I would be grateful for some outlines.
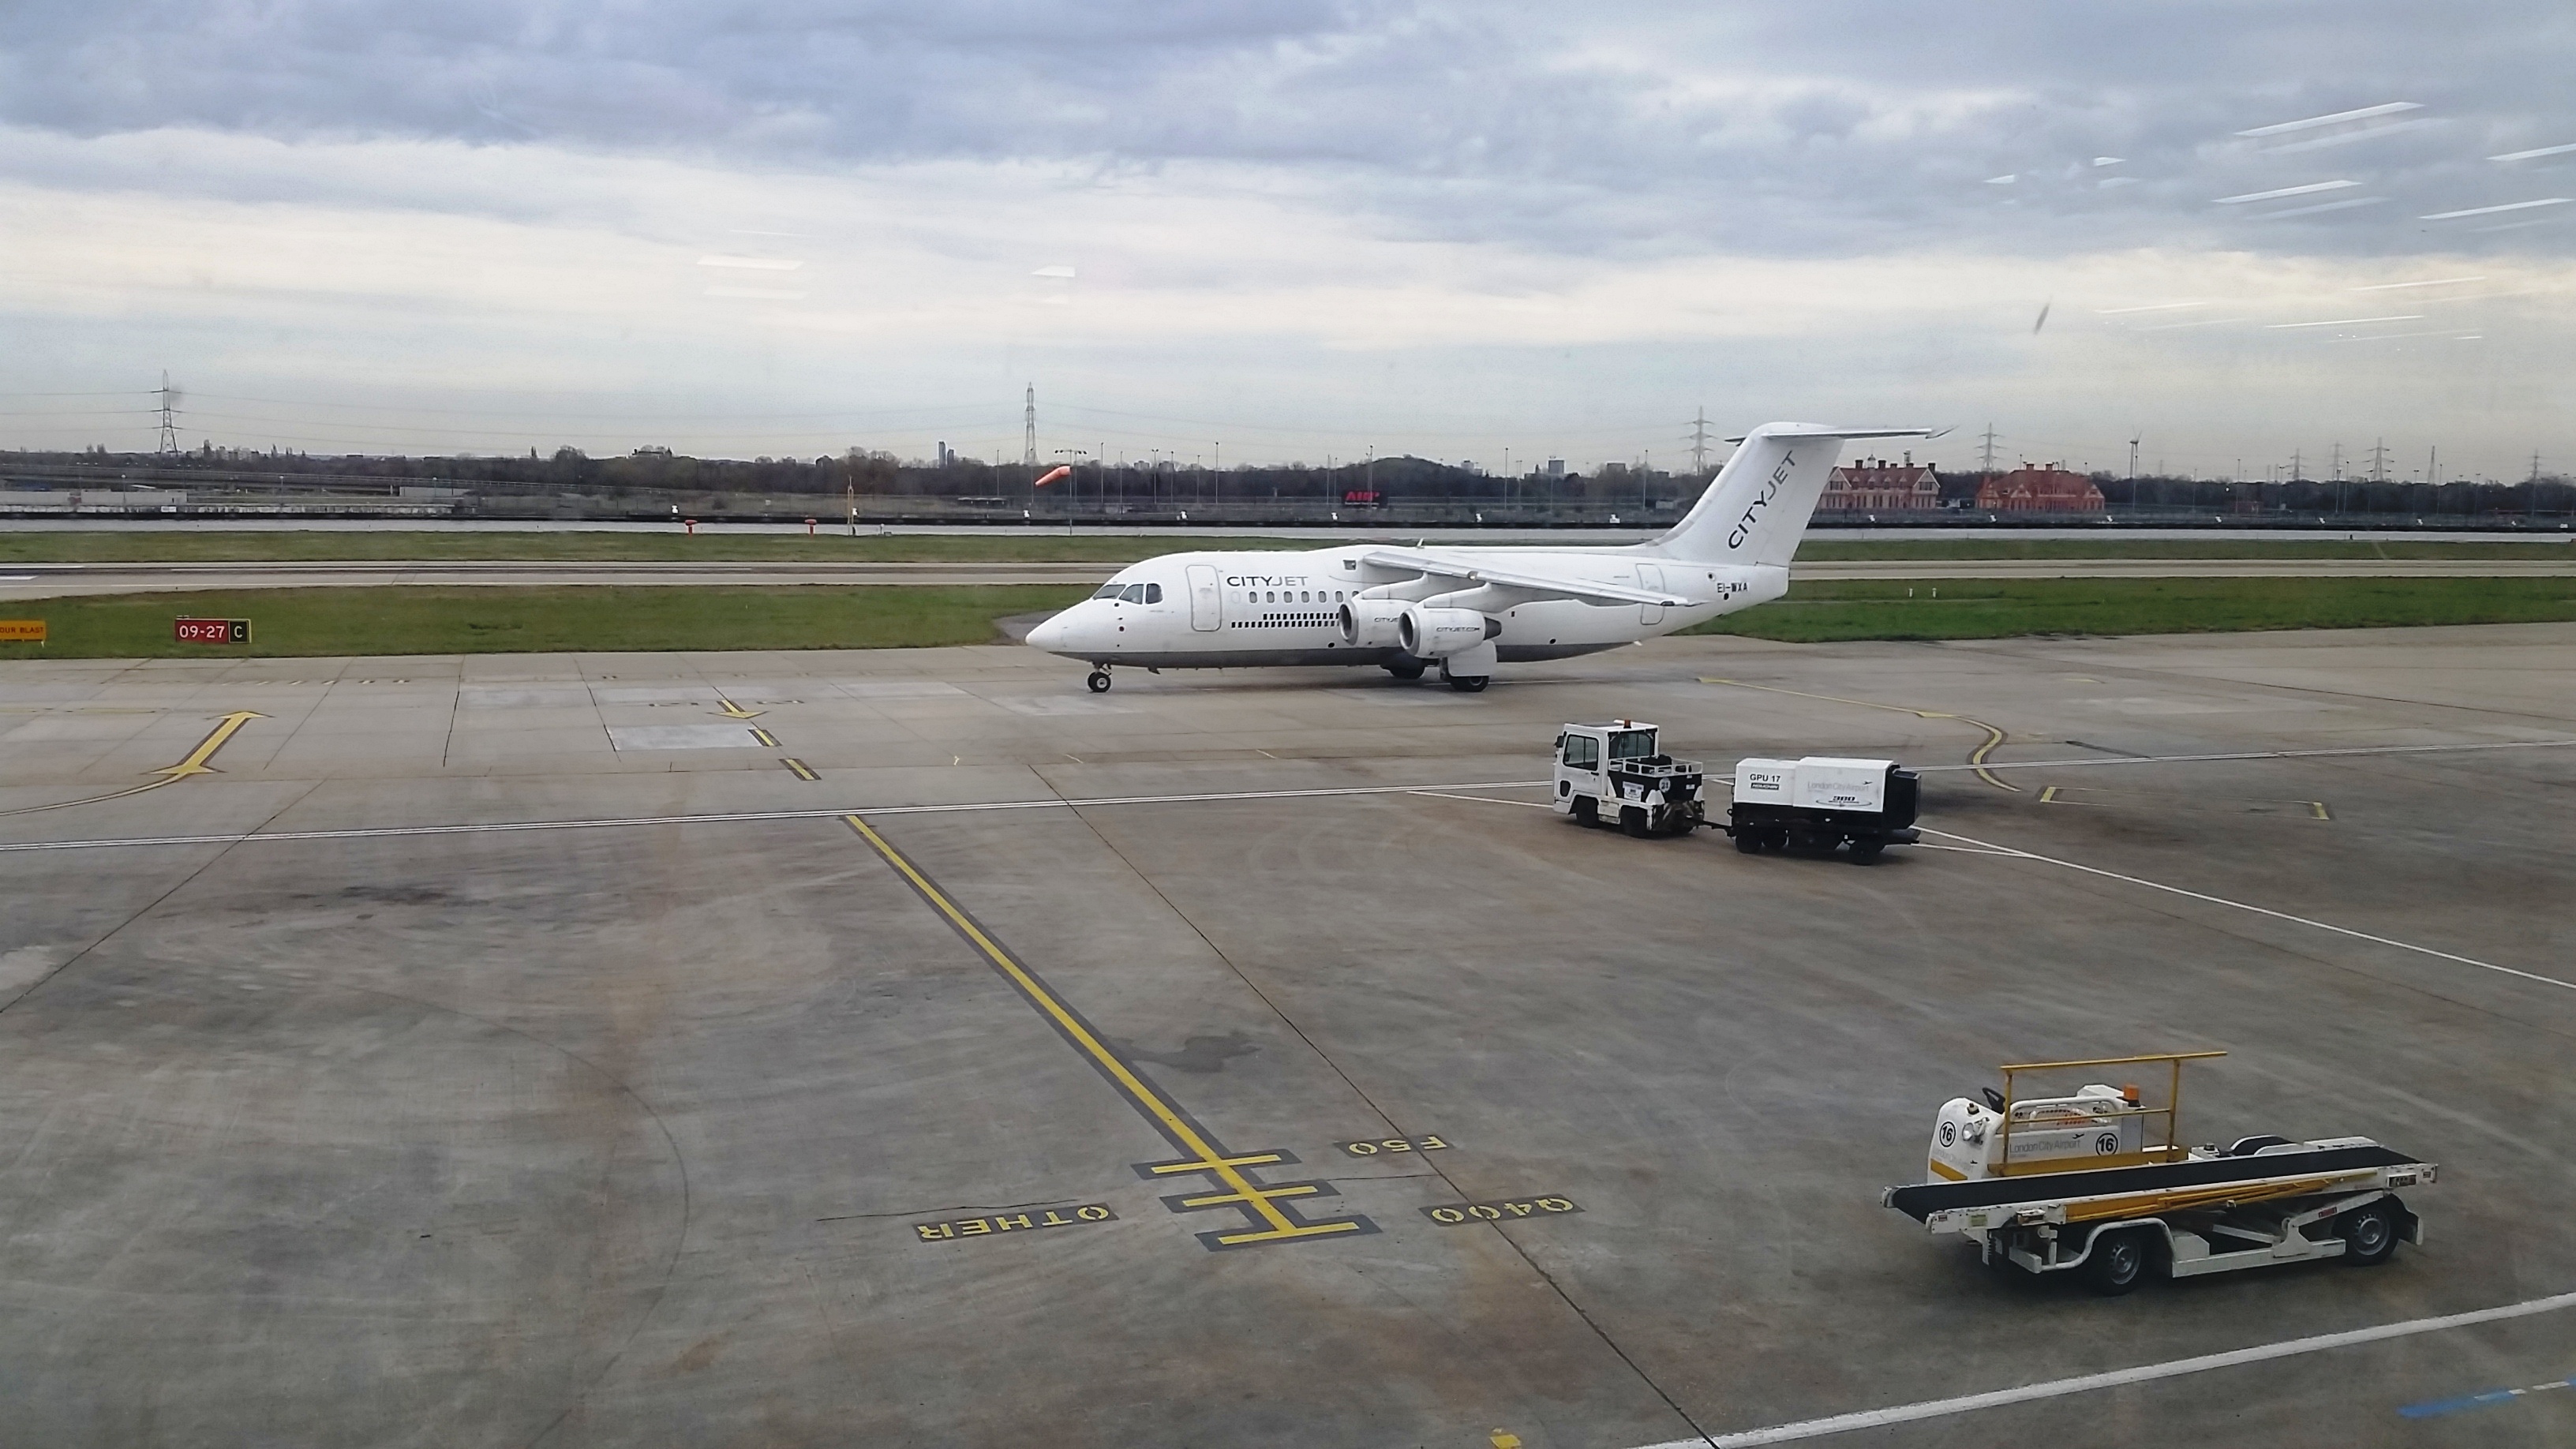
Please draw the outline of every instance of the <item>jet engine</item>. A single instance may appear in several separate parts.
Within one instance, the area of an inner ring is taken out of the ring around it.
[[[1438,608],[1415,604],[1405,608],[1397,623],[1396,644],[1417,659],[1437,659],[1463,653],[1502,633],[1502,621],[1474,609]]]
[[[1346,643],[1365,648],[1385,648],[1397,646],[1400,620],[1408,606],[1405,600],[1355,597],[1339,607],[1338,616],[1342,636]]]

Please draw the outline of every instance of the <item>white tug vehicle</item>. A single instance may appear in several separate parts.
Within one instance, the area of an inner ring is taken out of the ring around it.
[[[1658,751],[1659,726],[1631,720],[1621,720],[1599,724],[1564,724],[1556,741],[1551,802],[1554,811],[1587,826],[1614,823],[1637,838],[1686,834],[1704,822],[1703,790],[1705,773],[1699,762],[1674,759]]]
[[[2225,1054],[2198,1052],[2004,1066],[2005,1090],[1945,1102],[1933,1127],[1926,1184],[1884,1189],[1881,1202],[1923,1223],[1933,1234],[1958,1233],[1979,1245],[1983,1260],[2039,1274],[2076,1270],[2098,1293],[2126,1294],[2151,1275],[2182,1277],[2329,1257],[2364,1266],[2386,1261],[2399,1240],[2422,1244],[2422,1223],[2395,1195],[2395,1189],[2434,1183],[2437,1168],[2360,1136],[2293,1142],[2278,1136],[2244,1136],[2228,1146],[2182,1147],[2175,1131],[2183,1063]],[[2163,1105],[2146,1105],[2136,1084],[2087,1083],[2064,1097],[2019,1095],[2021,1074],[2078,1072],[2108,1067],[2164,1067]]]

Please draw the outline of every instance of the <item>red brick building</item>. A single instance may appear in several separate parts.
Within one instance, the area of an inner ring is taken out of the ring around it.
[[[1909,454],[1902,464],[1867,458],[1833,468],[1818,504],[1819,511],[1864,511],[1868,512],[1933,511],[1941,506],[1939,483],[1932,465],[1912,465]]]
[[[2009,473],[1988,477],[1979,485],[1975,508],[1990,512],[2102,513],[2106,507],[2101,490],[2086,475],[2070,472],[2053,463],[2044,467],[2026,465]]]

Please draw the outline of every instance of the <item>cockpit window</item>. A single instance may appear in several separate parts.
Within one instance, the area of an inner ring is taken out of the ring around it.
[[[1115,598],[1119,597],[1123,586],[1113,582],[1101,587],[1092,597],[1100,599]]]
[[[1145,602],[1149,604],[1160,604],[1163,600],[1163,591],[1160,583],[1150,583],[1145,586]]]
[[[1119,597],[1125,602],[1138,603],[1145,603],[1145,592],[1146,586],[1142,584],[1127,585]]]

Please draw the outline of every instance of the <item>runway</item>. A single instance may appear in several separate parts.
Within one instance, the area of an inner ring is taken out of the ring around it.
[[[0,1346],[17,1437],[53,1445],[248,1441],[496,1444],[1340,1444],[1609,1449],[1696,1443],[2475,1444],[2564,1442],[2576,1395],[2485,1396],[2565,1377],[2576,1112],[2564,1095],[2576,858],[2560,802],[2576,787],[2576,626],[1810,647],[1706,636],[1511,670],[1479,696],[1357,672],[1127,673],[1093,697],[1075,665],[1012,649],[0,663],[0,1058]],[[2407,1196],[2430,1235],[2383,1267],[2274,1267],[2096,1301],[2068,1283],[1995,1273],[1877,1204],[1880,1187],[1919,1179],[1933,1109],[2015,1059],[2224,1048],[2193,1092],[2190,1134],[2368,1135],[2441,1162],[2442,1184]],[[1653,719],[1683,756],[1886,755],[1921,767],[1929,840],[1870,867],[1576,828],[1532,789],[1563,720]]]
[[[156,591],[212,591],[296,587],[650,585],[686,586],[1087,584],[1105,580],[1125,565],[1098,562],[896,563],[655,562],[651,563],[322,561],[263,563],[139,563],[0,566],[0,601]],[[2106,578],[2576,578],[2576,556],[2544,559],[2395,560],[2349,559],[2153,559],[1830,561],[1797,564],[1792,579],[1809,581]]]

